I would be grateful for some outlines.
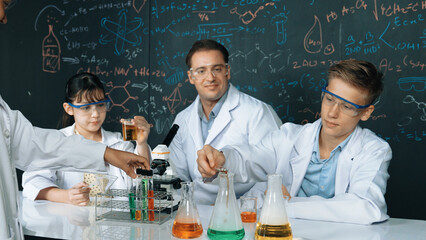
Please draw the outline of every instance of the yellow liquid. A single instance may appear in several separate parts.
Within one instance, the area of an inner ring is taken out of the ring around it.
[[[123,140],[126,141],[137,140],[137,136],[136,127],[134,125],[130,125],[122,124],[122,128]]]
[[[258,222],[256,227],[255,234],[255,239],[258,240],[292,240],[292,233],[290,224],[280,225],[272,225],[262,224]]]

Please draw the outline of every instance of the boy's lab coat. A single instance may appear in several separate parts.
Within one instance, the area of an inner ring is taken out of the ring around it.
[[[281,125],[281,121],[269,105],[237,90],[231,83],[227,97],[218,114],[204,143],[202,139],[201,126],[200,118],[197,111],[200,103],[199,95],[192,104],[177,115],[174,123],[179,125],[180,127],[170,146],[170,159],[175,165],[178,176],[184,181],[194,181],[194,197],[197,202],[203,204],[214,204],[218,190],[218,185],[211,183],[203,183],[196,162],[198,150],[202,149],[205,144],[209,144],[217,149],[227,145],[242,144],[256,144],[265,136],[269,133],[275,130]],[[254,183],[235,183],[234,187],[237,198],[253,187]],[[264,164],[268,164],[267,160]]]
[[[79,169],[90,169],[98,171],[105,171],[105,164],[103,159],[106,146],[87,140],[80,136],[74,136],[67,138],[60,132],[55,130],[49,130],[33,127],[31,123],[18,111],[12,111],[3,99],[0,96],[0,239],[22,239],[23,235],[21,226],[18,220],[19,202],[17,181],[15,167],[24,170],[37,170],[47,168],[70,170],[79,170],[73,166],[78,166]],[[79,147],[79,151],[74,150]]]
[[[371,131],[357,126],[346,146],[339,155],[336,172],[335,189],[335,194],[334,198],[326,199],[318,196],[304,197],[295,197],[300,188],[312,155],[315,134],[320,126],[321,118],[312,124],[300,125],[289,123],[284,124],[279,131],[276,131],[268,136],[257,146],[252,146],[251,152],[246,146],[236,147],[238,153],[231,153],[229,148],[223,152],[229,156],[225,165],[228,169],[245,169],[242,159],[248,159],[263,156],[268,159],[277,159],[276,172],[283,175],[283,182],[292,197],[288,205],[289,217],[305,219],[366,224],[383,221],[389,218],[384,196],[389,175],[387,171],[392,155],[390,147],[387,142],[378,137]],[[257,185],[247,194],[254,194],[262,198],[266,187],[266,182]],[[249,178],[264,178],[261,173],[251,177],[242,171],[238,171],[244,173],[238,177],[243,181],[250,181]],[[241,154],[242,158],[238,159],[237,155]],[[252,164],[246,167],[253,168]],[[259,162],[256,166],[262,166]],[[273,170],[263,169],[270,172]]]

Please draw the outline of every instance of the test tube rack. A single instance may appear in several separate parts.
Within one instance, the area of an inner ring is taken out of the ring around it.
[[[96,196],[95,212],[97,221],[102,220],[108,220],[139,223],[161,224],[170,219],[173,212],[172,209],[173,201],[172,194],[170,193],[159,191],[154,191],[154,197],[139,198],[134,198],[135,208],[131,208],[129,202],[129,195],[132,194],[135,196],[134,192],[123,189],[111,189],[105,193],[98,193]],[[136,210],[145,211],[154,211],[154,220],[150,221],[141,219],[140,220],[132,219],[131,215],[131,211],[135,212]],[[152,198],[154,199],[154,209],[145,208],[141,209],[137,206],[142,206],[141,202],[150,200]]]

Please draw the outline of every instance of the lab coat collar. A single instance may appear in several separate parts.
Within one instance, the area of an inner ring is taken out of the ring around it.
[[[351,171],[344,171],[344,169],[351,169],[351,166],[356,155],[362,151],[362,141],[358,140],[363,137],[360,135],[362,134],[361,127],[357,126],[356,127],[351,138],[345,147],[340,154],[337,164],[336,173],[336,179],[339,179],[339,181],[335,181],[335,195],[345,193],[347,188],[349,187],[350,177]]]
[[[204,145],[201,130],[201,124],[200,120],[198,116],[198,110],[199,106],[201,103],[199,97],[198,95],[193,104],[196,104],[192,107],[190,116],[197,116],[189,118],[189,120],[188,125],[191,130],[192,131],[189,131],[194,143],[196,144],[195,149],[202,149]]]
[[[312,124],[306,124],[295,142],[294,147],[294,154],[295,155],[291,154],[290,163],[292,169],[293,177],[292,186],[290,190],[290,196],[296,196],[298,191],[299,190],[305,174],[309,163],[309,159],[311,159],[312,151],[314,146],[314,142],[315,138],[313,137],[318,129],[321,123],[317,121]]]
[[[206,144],[210,144],[225,128],[231,121],[231,116],[230,111],[232,111],[238,105],[240,96],[239,92],[233,85],[229,83],[229,86],[227,98],[223,104],[223,105],[220,110],[218,116],[216,117],[214,122],[206,139],[205,145]]]
[[[321,119],[319,119],[311,124],[306,124],[300,135],[295,142],[294,149],[294,155],[291,156],[290,162],[293,174],[293,183],[290,192],[290,196],[295,196],[299,190],[311,158],[313,148],[315,143],[313,137],[318,129],[321,125]],[[349,185],[350,171],[344,171],[344,169],[350,169],[356,154],[362,150],[362,143],[358,140],[361,136],[359,135],[362,133],[361,129],[358,125],[355,129],[351,138],[340,154],[337,163],[335,187],[335,195],[345,193]]]

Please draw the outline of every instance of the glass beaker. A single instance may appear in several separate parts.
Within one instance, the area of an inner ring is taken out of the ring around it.
[[[257,197],[253,196],[241,196],[243,197],[240,197],[241,208],[240,206],[242,222],[247,223],[255,223],[257,220]]]
[[[282,184],[282,175],[278,174],[268,174],[268,186],[266,195],[261,212],[259,220],[256,226],[255,235],[255,240],[271,240],[269,239],[292,240],[292,232],[290,224],[288,220],[286,209],[286,199],[284,198],[281,186]]]
[[[124,141],[128,141],[137,140],[137,129],[133,122],[132,123],[132,119],[123,119],[122,122],[122,131],[123,139]]]
[[[193,182],[182,182],[182,198],[174,221],[172,229],[172,235],[175,237],[185,239],[197,238],[201,236],[203,232],[203,230],[197,209],[193,199]]]
[[[212,215],[210,221],[208,231],[207,233],[209,238],[213,240],[227,239],[238,240],[243,239],[245,233],[242,222],[239,209],[236,198],[234,188],[233,180],[234,174],[229,172],[219,172],[219,189],[215,204]]]

